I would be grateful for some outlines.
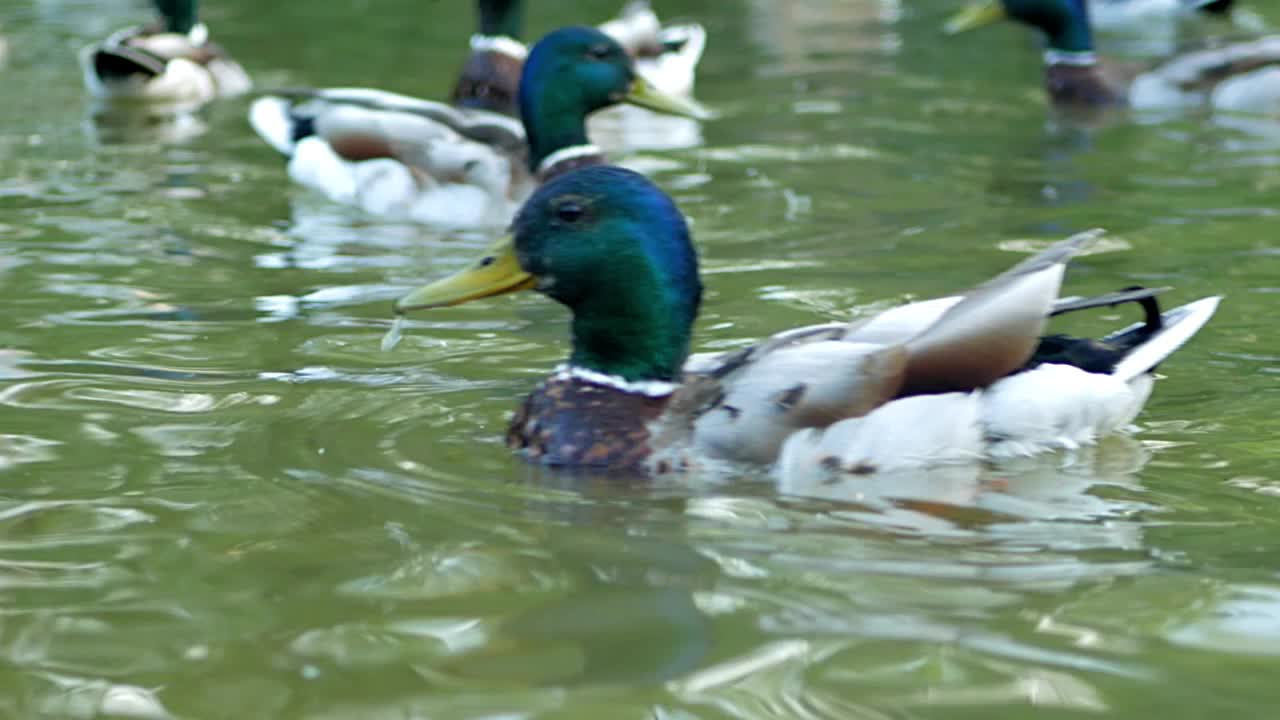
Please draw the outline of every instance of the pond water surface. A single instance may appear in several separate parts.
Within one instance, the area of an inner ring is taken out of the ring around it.
[[[1052,120],[1040,89],[1039,53],[1028,33],[1011,26],[948,39],[937,30],[955,4],[938,0],[664,0],[658,10],[703,20],[712,34],[697,93],[721,115],[705,126],[661,131],[618,159],[652,174],[691,218],[709,288],[696,349],[726,349],[792,325],[842,318],[969,286],[1016,262],[1027,250],[1091,226],[1108,228],[1107,242],[1071,267],[1066,290],[1083,294],[1138,284],[1173,285],[1172,303],[1222,293],[1219,315],[1166,365],[1138,435],[978,477],[924,475],[898,483],[778,489],[765,474],[648,485],[547,475],[511,458],[500,438],[513,405],[565,352],[566,312],[532,293],[415,316],[396,351],[379,351],[394,296],[469,261],[486,238],[376,222],[290,186],[281,160],[247,128],[247,98],[214,104],[185,125],[95,123],[72,56],[82,43],[147,16],[145,3],[119,0],[0,0],[9,58],[0,72],[0,692],[1,718],[937,718],[1272,716],[1280,696],[1280,465],[1275,450],[1280,340],[1271,336],[1280,284],[1280,123],[1188,113],[1079,127]],[[367,84],[432,97],[446,92],[473,20],[463,0],[280,3],[208,0],[207,21],[263,86]],[[530,37],[567,22],[607,18],[614,1],[530,4]],[[1133,320],[1126,309],[1070,320],[1070,329],[1100,333]],[[1256,3],[1255,12],[1280,28],[1280,7]]]

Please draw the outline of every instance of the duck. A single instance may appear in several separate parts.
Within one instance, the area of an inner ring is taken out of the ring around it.
[[[637,73],[666,94],[678,96],[691,96],[694,91],[697,67],[705,51],[707,34],[704,26],[694,21],[664,25],[653,10],[650,0],[629,0],[617,17],[599,25],[599,29],[623,46],[634,59]]]
[[[1143,71],[1102,64],[1096,54],[1087,7],[1082,0],[979,0],[951,18],[944,29],[951,34],[962,32],[1008,18],[1044,31],[1048,46],[1044,53],[1046,90],[1052,103],[1060,108],[1089,110],[1126,105],[1138,110],[1167,110],[1205,103],[1215,110],[1235,112],[1280,112],[1280,36],[1269,36],[1247,41],[1207,47],[1175,56]]]
[[[85,85],[91,96],[100,100],[199,105],[214,99],[244,94],[252,88],[252,82],[246,71],[219,45],[210,40],[207,26],[198,20],[198,0],[153,0],[159,19],[150,25],[129,27],[115,32],[102,41],[85,46],[78,55]]]
[[[453,228],[504,226],[537,183],[569,168],[604,162],[603,152],[587,139],[586,116],[608,106],[627,103],[664,113],[700,119],[709,115],[696,101],[663,93],[637,73],[630,55],[615,41],[599,29],[583,26],[554,30],[534,45],[523,65],[517,93],[521,122],[497,114],[359,89],[300,91],[290,97],[270,96],[254,101],[249,112],[252,125],[268,142],[289,156],[289,177],[341,203],[353,205],[379,217]]]
[[[523,0],[477,0],[478,32],[470,38],[471,53],[460,72],[449,100],[454,106],[517,116],[516,95],[522,65],[528,50],[520,40],[524,6]],[[693,92],[696,70],[706,46],[706,29],[699,23],[662,24],[648,0],[630,0],[617,17],[601,24],[599,29],[620,44],[633,58],[637,72],[666,95],[690,96]]]
[[[461,69],[450,96],[450,103],[456,107],[514,116],[518,113],[516,102],[519,79],[527,48],[519,39],[521,32],[523,9],[521,0],[477,0],[478,32],[470,37],[470,54]]]
[[[817,472],[868,475],[1077,448],[1128,427],[1151,394],[1156,366],[1194,335],[1214,313],[1221,298],[1212,296],[1163,312],[1156,299],[1159,289],[1133,288],[1096,297],[1059,297],[1066,263],[1101,233],[1088,232],[1060,241],[967,292],[899,306],[861,321],[829,323],[787,330],[743,349],[710,355],[689,355],[703,288],[688,225],[673,200],[647,178],[624,168],[602,164],[565,173],[540,186],[518,213],[508,233],[462,271],[412,291],[395,302],[396,315],[533,289],[566,306],[572,315],[570,357],[530,393],[517,410],[506,433],[507,444],[526,460],[542,465],[658,475],[730,463],[762,464],[784,477]],[[1042,334],[1049,316],[1133,302],[1143,308],[1143,320],[1098,339]]]

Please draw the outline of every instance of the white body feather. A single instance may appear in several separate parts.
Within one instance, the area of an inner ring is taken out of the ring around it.
[[[1115,376],[1087,372],[1071,365],[1047,364],[997,382],[982,392],[982,433],[987,440],[986,453],[993,457],[1031,456],[1048,450],[1073,449],[1094,443],[1097,438],[1126,428],[1138,414],[1149,396],[1152,386],[1152,377],[1146,373],[1127,382]]]
[[[1262,68],[1226,79],[1215,87],[1210,98],[1211,105],[1217,110],[1236,112],[1274,115],[1280,112],[1280,65]]]
[[[863,416],[843,420],[823,429],[809,429],[790,435],[784,444],[776,466],[779,477],[800,476],[817,471],[869,474],[975,461],[983,455],[980,393],[946,393],[910,397],[890,402]]]
[[[1180,55],[1137,77],[1130,87],[1128,98],[1131,105],[1139,110],[1175,108],[1188,105],[1206,103],[1216,110],[1232,112],[1264,113],[1271,114],[1280,113],[1280,74],[1276,67],[1280,62],[1280,36],[1270,36],[1251,41],[1210,48]],[[1218,81],[1223,69],[1235,63],[1246,65],[1265,63],[1272,64],[1251,71],[1228,76]]]

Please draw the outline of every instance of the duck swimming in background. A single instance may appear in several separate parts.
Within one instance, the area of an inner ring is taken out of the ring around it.
[[[948,33],[958,33],[1008,18],[1044,31],[1048,46],[1044,53],[1046,89],[1053,104],[1068,108],[1094,108],[1127,104],[1137,109],[1162,109],[1205,103],[1216,109],[1251,112],[1280,111],[1280,36],[1187,52],[1143,72],[1122,73],[1120,68],[1102,65],[1095,53],[1088,11],[1083,0],[982,0],[961,11],[945,25]]]
[[[477,0],[479,31],[470,40],[471,53],[460,72],[450,99],[453,106],[508,115],[517,115],[517,93],[522,66],[527,54],[527,48],[520,40],[522,20],[522,0]]]
[[[704,52],[706,43],[705,27],[697,23],[685,23],[662,25],[648,0],[630,0],[624,7],[618,17],[600,25],[599,29],[619,43],[634,58],[637,72],[662,92],[678,96],[690,96],[694,90],[696,70]]]
[[[1229,15],[1235,0],[1088,0],[1088,9],[1093,29],[1103,32],[1143,34],[1198,15],[1225,17]]]
[[[153,0],[160,17],[156,24],[126,28],[114,33],[102,41],[83,48],[79,55],[84,81],[91,95],[102,100],[123,100],[197,105],[216,98],[243,94],[251,89],[252,84],[247,72],[218,45],[210,41],[207,27],[198,21],[197,0]]]
[[[662,472],[694,467],[701,458],[773,464],[782,476],[818,471],[864,474],[1077,447],[1127,426],[1140,411],[1153,387],[1152,370],[1200,329],[1220,301],[1212,296],[1161,314],[1151,290],[1135,289],[1089,299],[1057,297],[1066,262],[1097,233],[1085,233],[1057,244],[964,294],[909,304],[857,323],[834,323],[788,330],[746,349],[713,356],[689,358],[690,340],[702,293],[697,259],[684,218],[669,197],[643,176],[615,166],[597,166],[567,172],[540,187],[513,220],[513,233],[465,271],[418,289],[396,302],[396,313],[447,306],[523,289],[536,289],[568,307],[572,314],[571,357],[525,399],[507,431],[508,444],[529,460],[542,464]],[[1133,301],[1145,309],[1145,320],[1098,340],[1040,335],[1050,315]]]
[[[258,133],[290,157],[289,174],[295,181],[323,192],[330,198],[380,216],[452,227],[504,225],[537,183],[569,168],[604,162],[603,155],[587,138],[586,117],[595,111],[624,102],[661,112],[701,119],[707,113],[695,102],[661,93],[637,73],[628,53],[605,33],[590,27],[571,27],[551,32],[533,47],[523,67],[518,93],[522,124],[494,113],[462,110],[444,105],[357,89],[299,92],[292,98],[267,96],[252,104],[250,119]]]
[[[463,67],[450,100],[456,106],[517,116],[516,96],[522,65],[528,50],[520,40],[524,0],[476,0],[479,30],[470,40],[472,53]],[[705,49],[706,31],[699,23],[687,23],[663,26],[647,0],[630,0],[617,18],[601,24],[599,29],[620,44],[634,60],[638,73],[666,95],[689,96],[693,91],[696,68]]]

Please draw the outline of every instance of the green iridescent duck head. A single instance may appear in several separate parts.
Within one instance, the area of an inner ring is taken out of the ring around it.
[[[1094,48],[1088,12],[1085,0],[983,0],[965,8],[948,21],[945,28],[948,33],[958,33],[992,23],[1006,18],[1015,20],[1039,29],[1045,33],[1051,50],[1068,53],[1083,53],[1092,52]]]
[[[185,34],[189,33],[198,22],[198,0],[154,0],[155,7],[164,22],[164,31]]]
[[[688,352],[691,330],[698,311],[702,291],[697,262],[686,223],[672,200],[642,175],[614,166],[595,166],[568,172],[544,184],[525,204],[512,225],[513,235],[494,245],[479,261],[457,274],[421,288],[396,302],[397,314],[417,309],[447,306],[524,289],[536,289],[568,307],[573,314],[571,366],[621,377],[628,381],[677,381]]]
[[[554,31],[535,43],[526,59],[519,87],[519,105],[530,148],[529,165],[535,171],[544,158],[559,150],[588,143],[585,122],[588,115],[603,108],[620,103],[628,103],[659,112],[701,119],[709,114],[695,101],[663,94],[637,74],[631,58],[617,42],[593,27],[569,27]]]

